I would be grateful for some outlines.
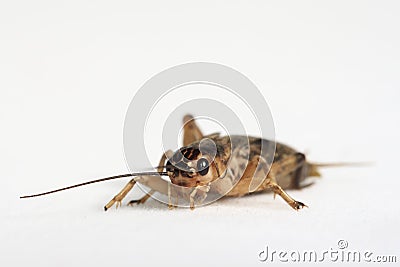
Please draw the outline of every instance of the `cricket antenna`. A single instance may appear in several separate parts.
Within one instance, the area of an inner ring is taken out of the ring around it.
[[[20,199],[36,197],[54,193],[74,188],[91,184],[105,181],[123,178],[127,177],[140,176],[147,175],[154,176],[158,175],[165,176],[167,175],[167,172],[142,172],[138,173],[133,173],[118,175],[99,179],[90,181],[61,188],[46,192],[31,195],[21,196]]]

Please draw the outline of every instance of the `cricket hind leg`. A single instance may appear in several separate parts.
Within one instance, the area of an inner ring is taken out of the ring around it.
[[[309,175],[308,175],[310,164],[306,160],[305,154],[298,152],[289,156],[288,159],[278,162],[281,168],[280,172],[281,174],[277,177],[278,183],[282,188],[287,189],[301,189],[310,186],[314,182],[304,183],[306,179]]]
[[[307,176],[308,164],[306,161],[305,155],[301,153],[293,153],[279,160],[274,162],[271,168],[274,174],[274,177],[279,185],[284,189],[300,189],[306,186],[308,186],[303,183]]]
[[[288,187],[286,188],[295,189],[301,189],[306,188],[314,184],[315,181],[311,181],[306,178],[313,177],[320,177],[321,175],[318,170],[318,166],[315,165],[307,161],[305,155],[301,153],[296,153],[295,156],[297,159],[297,165],[294,165],[293,168],[294,171],[290,174],[288,175],[288,179],[290,179],[290,183]],[[284,189],[285,187],[281,185]]]
[[[193,116],[189,114],[188,114],[184,116],[183,121],[183,146],[186,146],[196,141],[198,141],[202,139],[204,135],[197,125]]]
[[[296,176],[298,171],[305,163],[305,158],[304,154],[300,153],[296,153],[291,155],[290,155],[281,160],[274,163],[271,168],[269,172],[265,181],[264,188],[268,188],[274,192],[274,196],[278,195],[295,210],[298,210],[304,207],[309,207],[301,202],[294,199],[288,194],[284,190],[277,182],[277,177],[284,177],[293,172]],[[296,180],[296,177],[294,177],[294,180]],[[293,181],[296,183],[298,181]]]
[[[309,207],[308,206],[301,202],[294,199],[281,188],[276,182],[273,181],[272,180],[268,186],[269,190],[270,188],[274,193],[275,195],[279,195],[286,203],[290,205],[293,209],[298,210],[305,207]]]

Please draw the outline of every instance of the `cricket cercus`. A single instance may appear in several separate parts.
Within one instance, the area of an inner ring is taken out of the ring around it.
[[[311,184],[306,182],[306,178],[319,176],[318,167],[347,165],[345,163],[323,164],[310,163],[306,160],[305,155],[286,145],[269,140],[256,137],[240,136],[220,136],[219,134],[203,135],[192,115],[186,115],[183,120],[183,147],[174,152],[168,151],[162,156],[155,172],[132,173],[104,178],[62,188],[43,193],[20,197],[25,198],[35,197],[103,181],[127,177],[133,177],[124,188],[104,206],[105,211],[114,205],[119,206],[127,194],[134,186],[138,182],[147,186],[151,189],[145,196],[138,200],[131,201],[127,204],[138,203],[144,203],[153,193],[158,192],[168,196],[170,208],[175,207],[170,198],[173,193],[178,198],[178,192],[173,192],[170,185],[173,184],[175,188],[181,187],[187,189],[184,193],[180,194],[179,197],[188,198],[192,210],[195,206],[195,200],[201,203],[210,192],[218,193],[226,197],[239,197],[257,192],[273,191],[274,195],[279,195],[294,211],[308,206],[286,194],[285,189],[300,189]],[[214,145],[215,150],[209,148],[206,143],[201,149],[202,140],[211,140]],[[256,188],[251,188],[251,183],[254,178],[258,178],[260,182]],[[262,146],[273,146],[275,150],[261,150]],[[168,176],[171,183],[161,178],[161,176]],[[266,163],[269,156],[272,160],[271,164]],[[274,155],[262,153],[265,151]]]

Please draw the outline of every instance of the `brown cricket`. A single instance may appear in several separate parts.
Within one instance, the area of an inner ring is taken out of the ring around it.
[[[204,135],[191,115],[186,115],[183,120],[183,147],[174,152],[168,151],[162,156],[156,171],[126,174],[104,178],[62,188],[39,194],[24,196],[19,198],[29,198],[57,192],[97,182],[127,177],[133,177],[124,188],[104,206],[105,211],[114,205],[120,206],[122,201],[137,182],[147,186],[151,189],[145,196],[138,200],[132,200],[127,204],[144,203],[153,193],[158,192],[168,196],[170,208],[174,207],[172,196],[188,198],[191,210],[195,207],[195,202],[202,203],[209,193],[215,193],[227,197],[239,197],[258,192],[272,191],[274,195],[278,195],[291,207],[296,210],[307,206],[303,203],[294,199],[284,191],[288,189],[300,189],[311,184],[306,182],[306,177],[319,177],[318,167],[350,165],[348,163],[320,164],[308,162],[304,154],[284,144],[257,137],[239,136],[222,136],[218,134]],[[272,164],[267,164],[267,158],[273,155],[262,154],[261,146],[271,146],[275,145]],[[172,192],[170,184],[159,176],[168,176],[173,185],[190,189],[187,193]],[[215,145],[216,150],[208,149],[206,144],[201,150],[201,142],[206,139],[211,140]],[[251,188],[252,180],[256,177],[261,183],[255,188]]]

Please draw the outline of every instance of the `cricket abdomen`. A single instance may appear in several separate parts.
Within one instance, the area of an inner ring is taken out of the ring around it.
[[[227,195],[228,196],[241,196],[256,192],[267,191],[272,173],[278,185],[285,189],[296,189],[301,188],[302,183],[310,174],[312,165],[306,162],[304,154],[298,152],[294,149],[286,145],[279,143],[275,143],[276,146],[273,160],[271,168],[266,164],[263,164],[263,160],[267,155],[261,155],[261,145],[267,145],[274,141],[257,138],[250,138],[250,153],[249,162],[246,169],[242,174],[241,178]],[[254,191],[250,192],[250,186],[254,177],[261,179],[265,179],[261,185]],[[233,160],[237,160],[240,164],[240,160],[233,158]],[[292,159],[288,163],[287,165],[288,159]]]

